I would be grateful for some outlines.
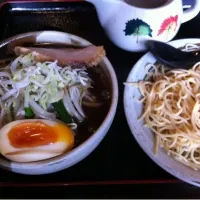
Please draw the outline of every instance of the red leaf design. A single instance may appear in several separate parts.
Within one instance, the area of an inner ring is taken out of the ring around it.
[[[175,16],[174,17],[172,16],[168,17],[170,18],[165,19],[161,25],[157,35],[158,37],[160,35],[167,30],[169,30],[172,25],[175,24],[174,32],[176,30],[178,18],[178,15]]]

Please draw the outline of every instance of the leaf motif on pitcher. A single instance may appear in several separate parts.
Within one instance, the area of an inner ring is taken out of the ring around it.
[[[178,22],[178,15],[174,16],[171,16],[164,20],[161,25],[159,30],[157,36],[164,35],[165,39],[168,40],[168,38],[170,35],[174,35],[174,33],[176,30]]]
[[[136,40],[138,44],[138,37],[141,36],[147,36],[152,37],[152,30],[150,26],[150,25],[143,21],[137,18],[138,19],[133,19],[128,21],[126,24],[125,30],[124,31],[126,36],[131,36],[132,34],[132,36],[137,38]]]

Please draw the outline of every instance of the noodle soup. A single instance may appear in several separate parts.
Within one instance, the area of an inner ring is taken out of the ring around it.
[[[12,161],[21,162],[29,162],[42,160],[54,157],[67,152],[77,147],[94,134],[103,122],[109,111],[111,104],[112,95],[110,82],[99,64],[105,55],[104,47],[98,47],[91,45],[84,47],[61,46],[57,45],[57,47],[39,44],[41,46],[15,46],[12,50],[12,58],[1,61],[0,78],[0,134],[1,154]],[[45,152],[43,152],[42,148],[45,148]]]

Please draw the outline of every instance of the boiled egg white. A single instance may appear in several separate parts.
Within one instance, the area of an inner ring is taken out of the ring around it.
[[[5,126],[0,129],[0,151],[3,156],[10,160],[17,162],[29,162],[42,160],[54,157],[62,154],[72,149],[74,145],[74,134],[72,130],[66,125],[62,123],[48,120],[38,119],[29,119],[25,120],[20,120],[14,121],[5,125]]]

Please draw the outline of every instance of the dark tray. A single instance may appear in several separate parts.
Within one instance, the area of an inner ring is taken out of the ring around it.
[[[82,37],[90,41],[96,45],[104,45],[107,52],[107,56],[113,65],[117,75],[119,84],[119,102],[117,112],[113,123],[108,133],[105,138],[94,152],[81,162],[70,168],[53,174],[38,176],[31,176],[16,174],[2,170],[0,170],[0,186],[21,186],[44,185],[48,186],[61,185],[84,185],[107,184],[130,184],[153,183],[174,183],[181,182],[164,171],[149,159],[148,157],[137,144],[132,135],[127,124],[123,108],[123,94],[124,88],[123,83],[126,79],[131,69],[135,63],[143,54],[139,53],[130,53],[122,50],[113,45],[106,37],[99,23],[95,9],[91,4],[84,2],[42,2],[20,3],[8,3],[3,4],[0,10],[0,40],[4,39],[17,34],[30,31],[51,30],[56,30],[71,33]],[[196,37],[200,36],[200,29],[194,29],[196,32],[190,32],[191,28],[197,26],[200,15],[193,20],[187,23],[182,26],[177,38],[192,37]]]

